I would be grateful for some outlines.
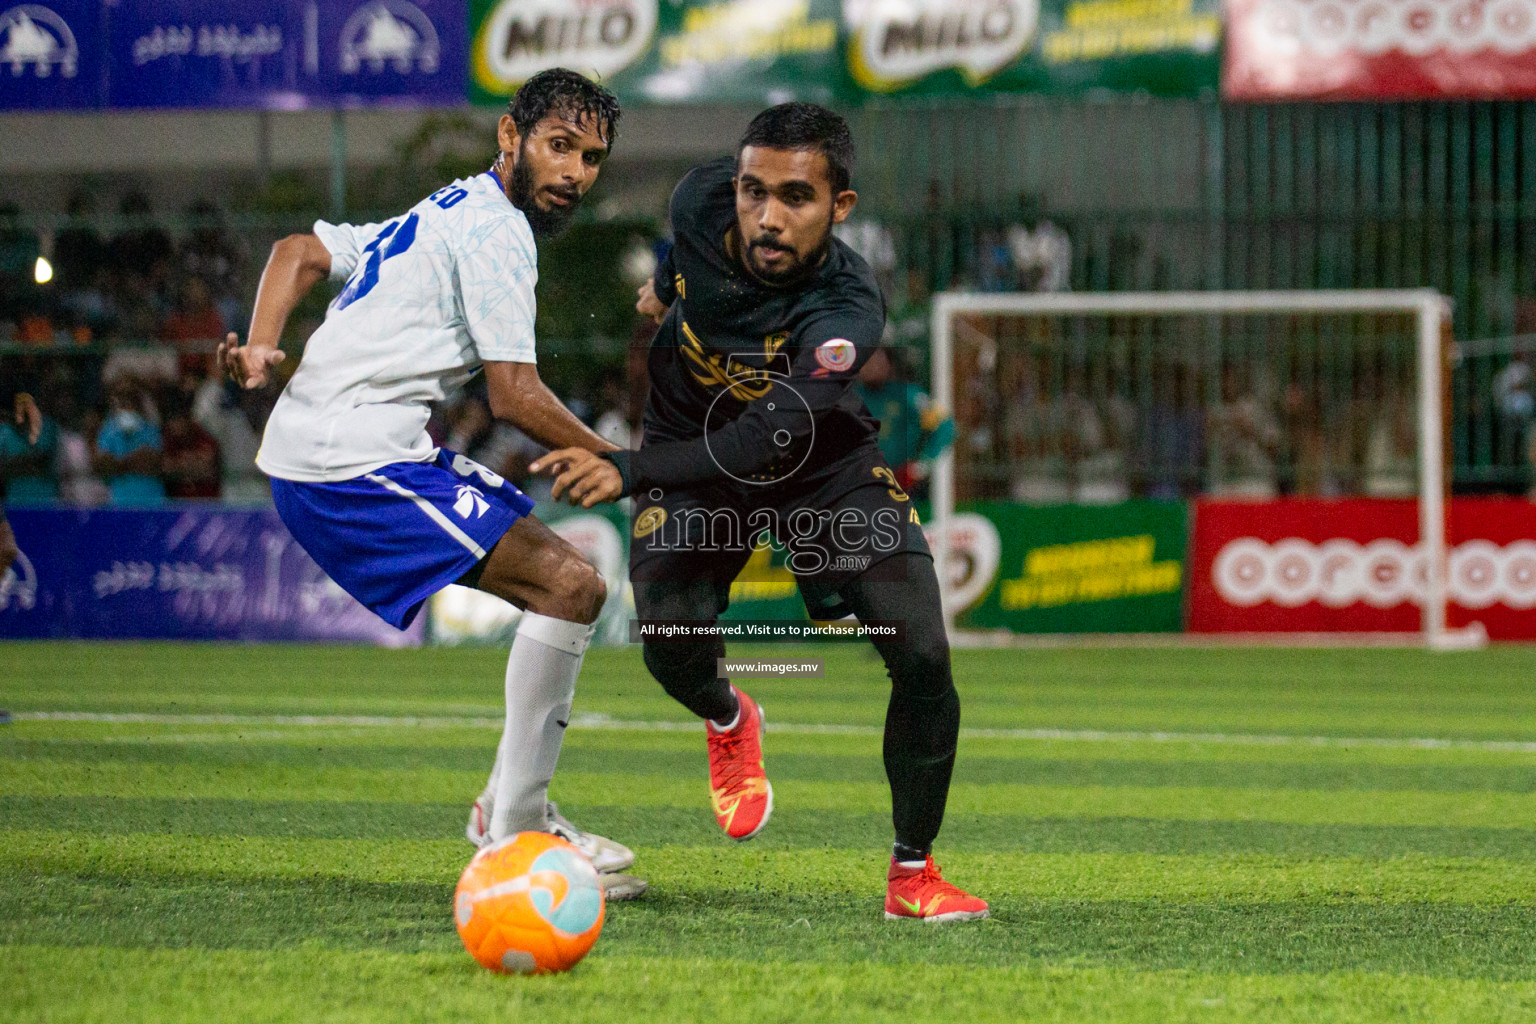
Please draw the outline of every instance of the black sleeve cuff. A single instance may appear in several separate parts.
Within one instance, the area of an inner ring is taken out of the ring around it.
[[[613,463],[620,473],[623,488],[620,497],[626,497],[631,494],[632,486],[631,451],[623,449],[601,452],[600,456]]]

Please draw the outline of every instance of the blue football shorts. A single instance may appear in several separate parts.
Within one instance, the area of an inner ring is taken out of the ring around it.
[[[276,510],[291,534],[318,565],[350,595],[398,629],[409,627],[427,598],[460,578],[487,555],[517,520],[531,514],[535,502],[502,477],[460,454],[440,448],[431,462],[390,464],[352,479],[335,482],[303,482],[272,478],[271,483]]]

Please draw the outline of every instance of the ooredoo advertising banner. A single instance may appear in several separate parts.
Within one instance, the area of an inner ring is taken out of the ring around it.
[[[1226,98],[1244,100],[1301,99],[1522,98],[1536,96],[1536,0],[1228,0],[1226,51],[1222,90]]]
[[[1392,632],[1420,630],[1427,578],[1426,559],[1419,544],[1418,509],[1413,500],[1377,499],[1324,500],[1297,499],[1268,502],[1197,501],[1189,569],[1188,629],[1193,632]],[[1448,623],[1455,627],[1481,621],[1492,639],[1536,639],[1536,504],[1516,499],[1454,499],[1447,530],[1449,607]]]

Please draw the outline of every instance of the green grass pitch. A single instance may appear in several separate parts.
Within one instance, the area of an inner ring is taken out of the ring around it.
[[[0,644],[0,705],[22,715],[0,730],[0,1021],[711,1021],[1148,1021],[1533,1021],[1536,1013],[1536,649],[1510,648],[1454,655],[1378,650],[1053,650],[956,652],[965,731],[939,857],[949,877],[992,901],[991,921],[935,927],[881,918],[890,806],[879,755],[886,686],[880,665],[861,648],[826,647],[827,679],[755,682],[772,724],[765,750],[777,804],[769,830],[747,845],[727,841],[709,814],[702,734],[648,677],[635,650],[591,652],[553,795],[574,821],[633,845],[653,889],[641,902],[613,905],[596,949],[571,975],[535,978],[493,976],[463,953],[451,921],[451,891],[470,852],[461,829],[494,750],[504,651],[144,645]]]

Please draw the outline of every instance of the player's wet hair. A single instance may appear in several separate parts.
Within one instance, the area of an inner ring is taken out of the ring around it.
[[[562,68],[553,68],[538,73],[524,83],[509,102],[508,111],[520,136],[527,138],[537,124],[552,113],[578,125],[590,119],[595,124],[597,133],[611,149],[614,143],[621,112],[618,100],[611,92],[577,72]]]
[[[758,114],[749,125],[737,148],[738,162],[742,150],[748,146],[778,149],[818,151],[826,158],[833,195],[849,189],[855,161],[855,147],[850,129],[844,117],[820,105],[803,102],[789,102],[772,107]]]

